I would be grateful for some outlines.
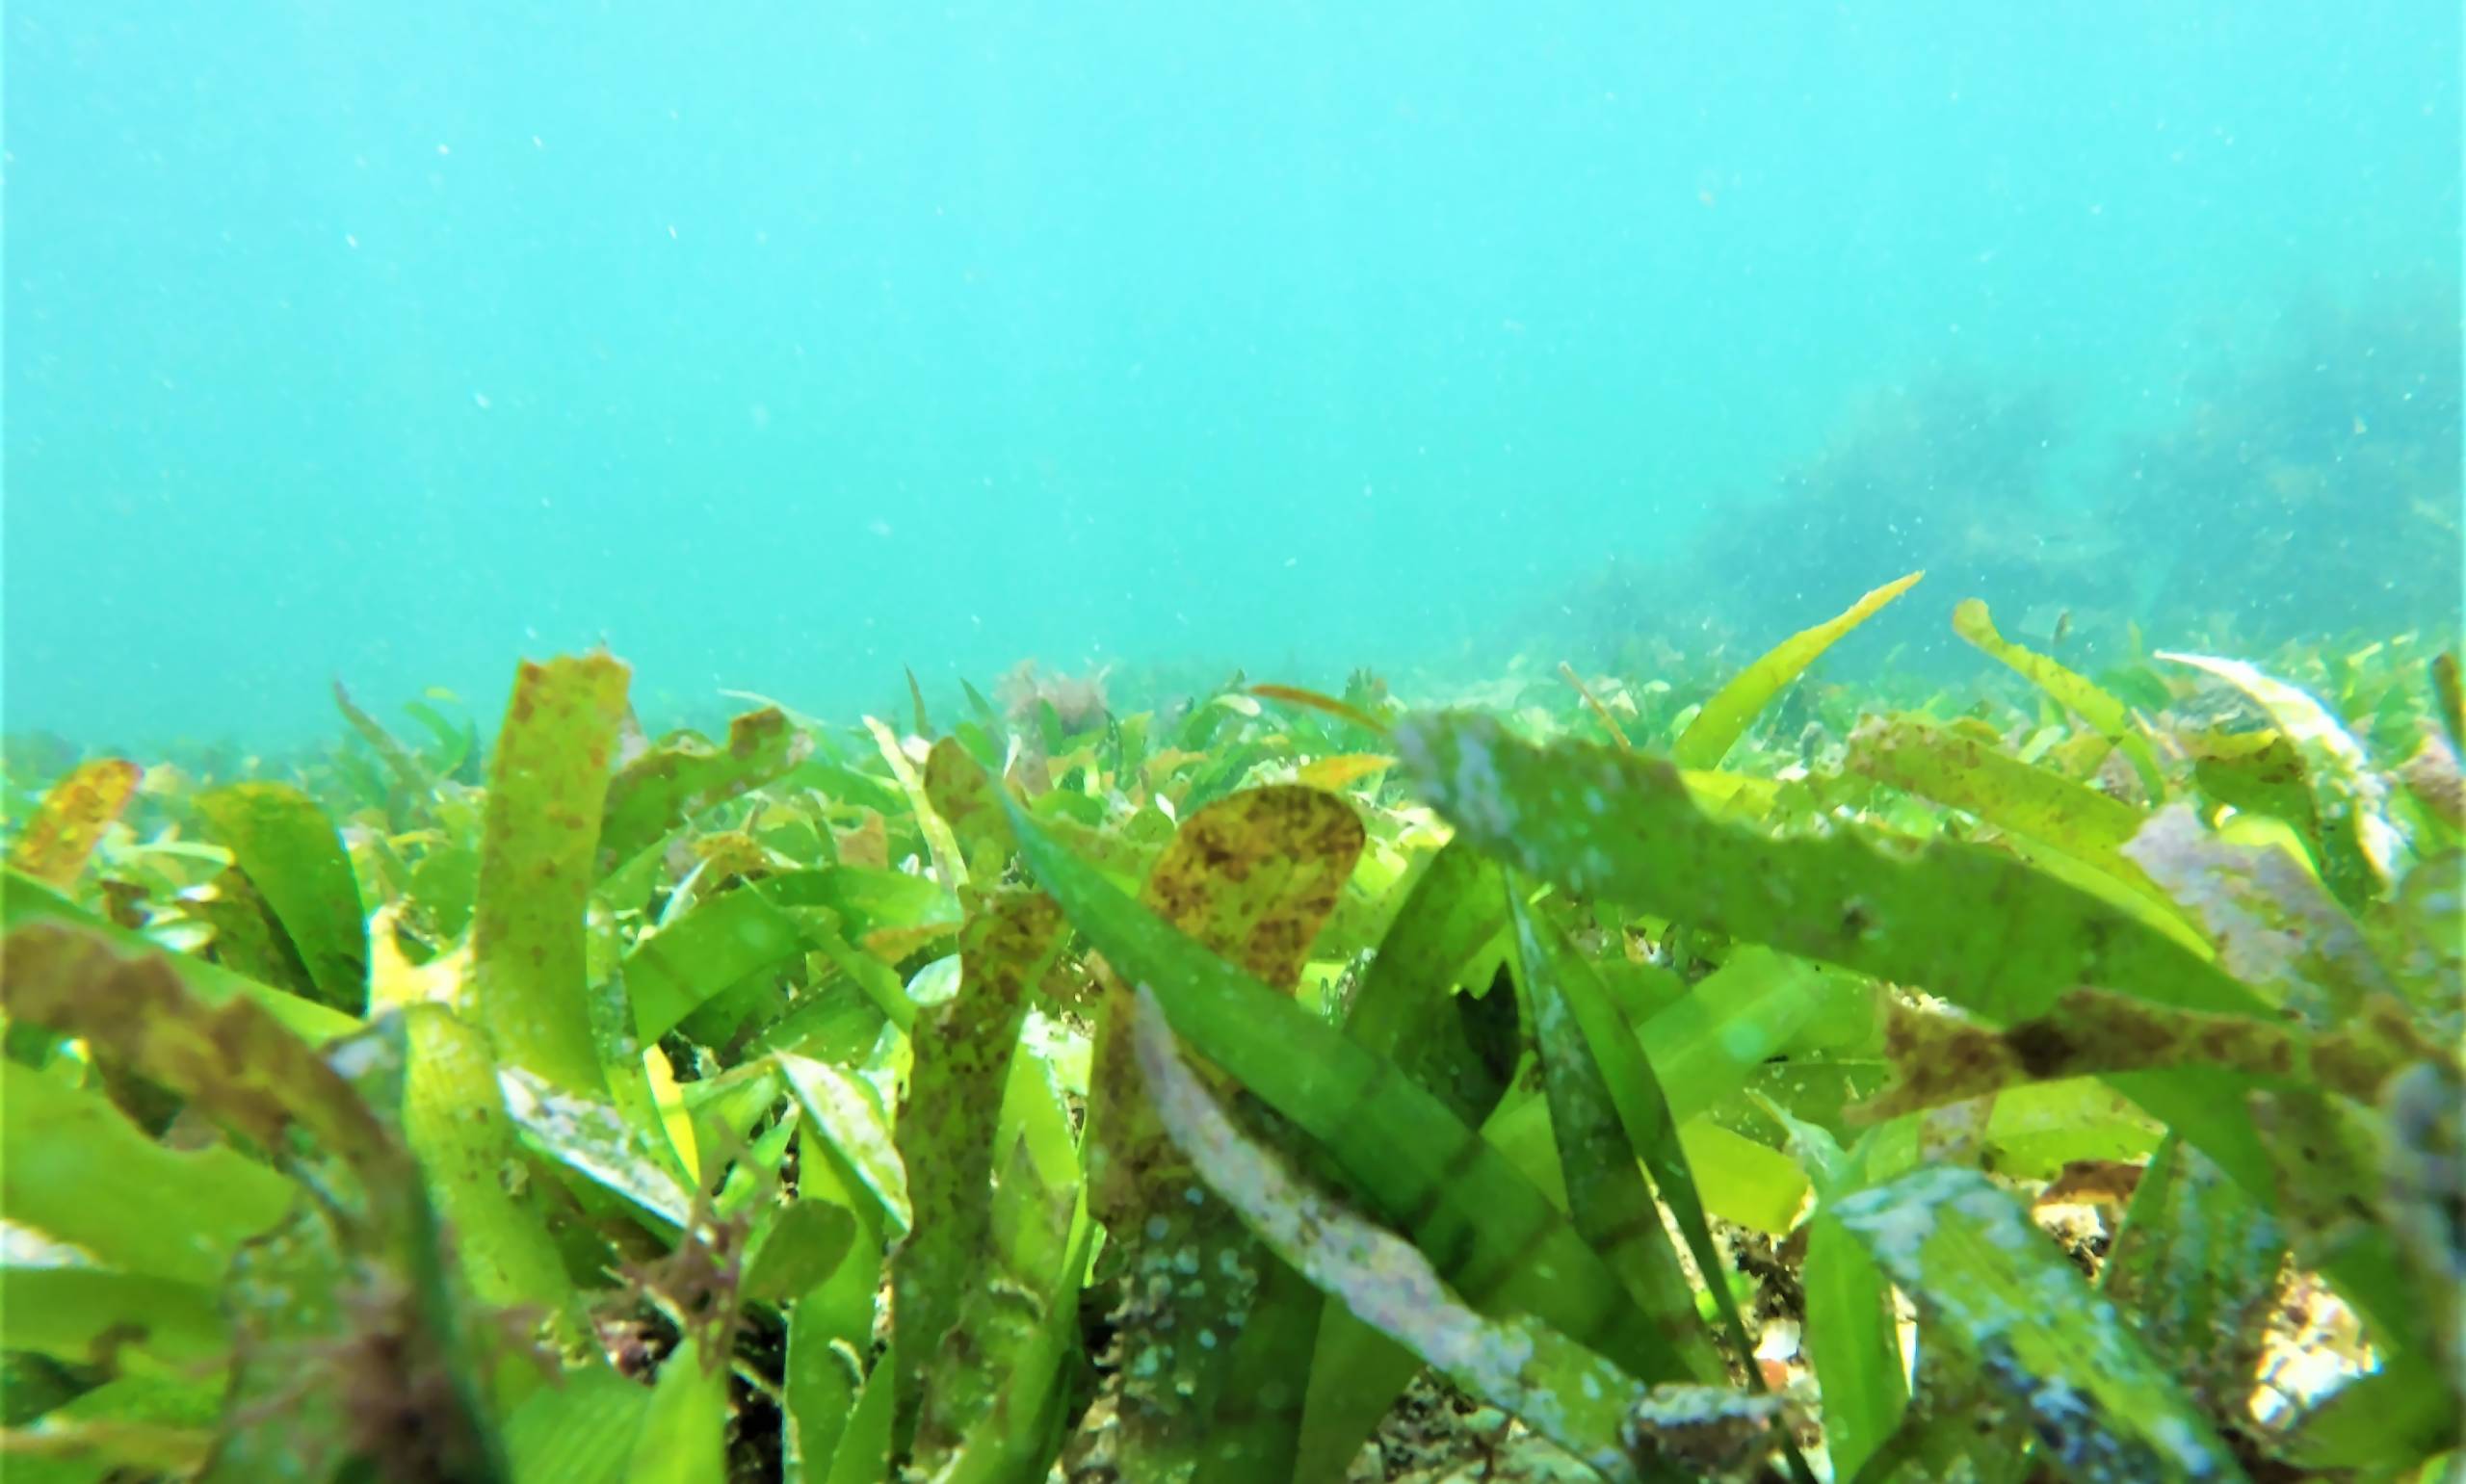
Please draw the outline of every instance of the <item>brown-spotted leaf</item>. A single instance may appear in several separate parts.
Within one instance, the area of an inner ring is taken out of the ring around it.
[[[586,998],[585,909],[595,876],[593,870],[612,757],[626,710],[628,667],[606,653],[522,664],[494,753],[486,806],[473,931],[473,988],[478,1017],[496,1038],[502,1061],[530,1069],[568,1091],[590,1093],[605,1086]]]
[[[951,1354],[940,1342],[976,1287],[997,1266],[990,1239],[996,1134],[1011,1059],[1025,1017],[1029,987],[1040,976],[1062,941],[1063,921],[1058,902],[1041,893],[1008,891],[992,895],[970,915],[960,944],[961,985],[951,998],[921,1011],[911,1032],[914,1065],[896,1129],[896,1146],[906,1171],[913,1226],[892,1260],[893,1308],[899,1328],[903,1415],[912,1415],[928,1366]]]
[[[51,885],[66,887],[79,875],[106,827],[120,815],[135,793],[144,773],[137,764],[123,759],[93,759],[83,763],[54,784],[12,849],[10,863],[15,869]]]
[[[1129,1032],[1133,1002],[1129,989],[1107,974],[1104,1012],[1092,1056],[1088,1170],[1089,1205],[1122,1247],[1125,1278],[1113,1316],[1123,1380],[1111,1456],[1125,1477],[1179,1478],[1192,1466],[1216,1410],[1236,1333],[1251,1310],[1269,1260],[1224,1204],[1206,1192],[1189,1158],[1164,1131],[1143,1082]],[[1187,817],[1147,877],[1141,901],[1188,937],[1274,989],[1289,990],[1298,982],[1310,945],[1329,915],[1364,846],[1364,830],[1351,807],[1334,794],[1288,784],[1231,794]],[[1073,1468],[1087,1466],[1103,1443],[1082,1432],[1069,1453]]]
[[[2316,1033],[2296,1025],[2156,1005],[2133,997],[2079,988],[2060,996],[2049,1011],[1999,1030],[1960,1019],[1894,1006],[1887,1028],[1887,1055],[1899,1079],[1879,1096],[1850,1109],[1855,1120],[1875,1122],[1994,1092],[2016,1083],[2190,1066],[2223,1069],[2273,1087],[2324,1087],[2370,1102],[2391,1074],[2432,1053],[2411,1030],[2402,1004],[2381,996],[2335,1032]]]
[[[1273,786],[1237,793],[1191,814],[1151,872],[1141,897],[1144,903],[1184,932],[1270,986],[1288,989],[1297,984],[1311,943],[1332,910],[1364,847],[1364,828],[1351,806],[1325,791],[1299,786]]]
[[[64,924],[38,922],[15,928],[0,948],[0,1002],[9,1014],[87,1040],[142,1075],[163,1085],[271,1151],[282,1151],[295,1127],[350,1163],[365,1182],[372,1202],[414,1199],[417,1175],[405,1150],[338,1071],[253,1002],[240,997],[210,1007],[192,996],[163,958],[123,955],[99,935]]]
[[[984,769],[956,738],[944,738],[931,746],[923,772],[923,790],[933,811],[948,824],[971,872],[996,880],[1012,848],[1009,823]]]

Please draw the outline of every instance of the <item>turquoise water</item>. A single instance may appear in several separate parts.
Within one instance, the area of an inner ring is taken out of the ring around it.
[[[1359,662],[1398,668],[1601,649],[1637,631],[1775,638],[1913,564],[1931,569],[1904,637],[1932,638],[1955,599],[2142,618],[2163,636],[2242,624],[2254,636],[2455,618],[2460,18],[2443,0],[2264,5],[1156,5],[240,3],[208,7],[20,0],[8,10],[6,722],[121,746],[199,735],[270,742],[334,731],[329,680],[380,706],[444,685],[489,715],[517,658],[606,641],[633,663],[644,712],[699,709],[737,687],[826,713],[887,704],[907,663],[937,692],[1032,655],[1054,666],[1189,662],[1323,683]]]

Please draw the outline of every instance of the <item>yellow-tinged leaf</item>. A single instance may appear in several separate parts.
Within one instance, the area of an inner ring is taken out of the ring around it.
[[[644,1071],[652,1092],[654,1106],[685,1169],[696,1181],[701,1179],[697,1145],[690,1113],[685,1105],[681,1089],[666,1052],[661,1047],[654,1046],[644,1049],[643,1055]]]
[[[921,949],[952,937],[958,925],[951,921],[910,924],[891,924],[874,928],[862,935],[859,943],[866,952],[884,963],[897,965]]]
[[[459,1004],[472,958],[468,938],[425,964],[413,965],[402,951],[395,931],[405,904],[395,901],[380,908],[370,920],[370,984],[367,1013],[373,1018],[418,1003]]]
[[[491,762],[472,929],[474,1019],[495,1039],[500,1061],[531,1071],[568,1091],[595,1094],[606,1084],[590,1028],[586,988],[590,980],[584,923],[593,879],[592,865],[611,764],[626,716],[630,670],[614,657],[600,652],[521,664]]]
[[[889,727],[870,716],[864,719],[900,788],[908,798],[939,881],[947,889],[954,890],[967,881],[966,870],[951,829],[932,807],[914,764]]]
[[[1795,1160],[1718,1125],[1709,1115],[1694,1118],[1680,1127],[1678,1135],[1707,1211],[1723,1219],[1777,1238],[1791,1231],[1811,1190],[1810,1181]]]
[[[1921,580],[1925,573],[1914,572],[1870,591],[1836,617],[1797,633],[1764,654],[1706,703],[1673,746],[1670,759],[1686,769],[1716,768],[1767,704],[1825,650]]]
[[[1318,759],[1301,767],[1298,771],[1299,781],[1311,787],[1333,792],[1388,768],[1395,761],[1392,757],[1380,754],[1342,754]]]
[[[1173,924],[1264,982],[1279,989],[1293,988],[1309,947],[1332,909],[1363,848],[1366,831],[1350,806],[1321,790],[1285,786],[1243,791],[1193,813],[1149,874],[1141,898]]]
[[[1248,688],[1252,694],[1312,709],[1334,716],[1382,736],[1389,730],[1383,722],[1345,701],[1308,689],[1272,683],[1257,683]]]
[[[143,779],[143,770],[135,763],[121,759],[93,759],[81,764],[53,786],[11,852],[11,866],[51,885],[66,887],[77,878],[107,826],[123,811]]]

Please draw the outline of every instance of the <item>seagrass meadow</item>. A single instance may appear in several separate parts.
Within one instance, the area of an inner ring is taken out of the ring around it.
[[[107,755],[18,738],[10,752],[0,1076],[0,1459],[11,1481],[933,1481],[2422,1480],[2455,1478],[2462,1389],[2460,681],[2453,634],[2197,653],[2118,646],[2098,665],[2007,637],[1984,603],[1908,574],[1839,611],[1778,614],[1759,659],[1677,675],[1533,664],[1498,684],[1409,697],[1364,670],[1332,694],[1236,674],[1134,709],[1094,679],[1036,675],[853,719],[754,696],[725,728],[643,735],[620,659],[601,651],[520,664],[502,720],[485,730],[447,695],[367,710],[337,687],[333,741],[281,757]],[[1824,653],[1885,610],[1946,631],[1970,664],[1932,691],[1825,678]]]

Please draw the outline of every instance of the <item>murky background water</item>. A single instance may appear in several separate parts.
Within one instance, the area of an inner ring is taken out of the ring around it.
[[[2157,638],[2242,644],[2456,620],[2459,574],[2459,14],[2438,0],[2307,5],[1609,5],[931,6],[730,0],[668,8],[440,0],[412,7],[18,0],[7,13],[6,723],[124,747],[186,736],[270,742],[334,731],[330,678],[381,705],[443,685],[489,714],[517,657],[607,641],[634,663],[644,719],[718,707],[720,687],[764,690],[823,714],[890,704],[906,663],[936,694],[1029,657],[1127,676],[1223,667],[1325,684],[1351,664],[1471,673],[1520,653],[1601,664],[1657,643],[1767,642],[1911,566],[1931,578],[1839,662],[1925,665],[1958,597],[1985,596],[2012,630],[2096,645],[2134,616]]]

